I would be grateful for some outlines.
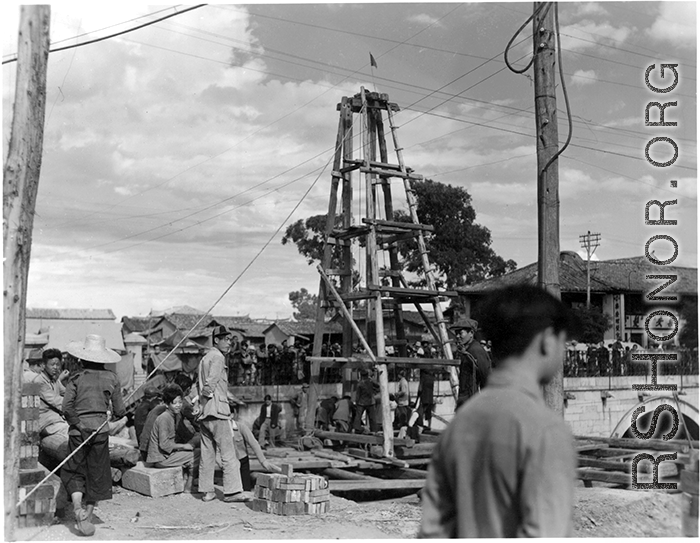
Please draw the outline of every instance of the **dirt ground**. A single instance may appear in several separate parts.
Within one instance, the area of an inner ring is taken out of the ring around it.
[[[187,493],[154,499],[115,486],[114,499],[100,503],[97,511],[96,532],[92,540],[217,540],[240,539],[263,540],[308,539],[402,539],[415,537],[420,523],[420,504],[415,494],[403,498],[368,502],[356,502],[332,495],[329,514],[314,516],[280,516],[252,511],[243,504],[227,504],[217,500],[205,504],[195,495]],[[588,488],[579,487],[576,491],[575,537],[681,537],[681,495],[654,491],[634,491],[600,487]],[[55,520],[52,526],[19,529],[15,535],[17,540],[48,541],[66,541],[80,538],[73,527],[72,513],[68,518]]]

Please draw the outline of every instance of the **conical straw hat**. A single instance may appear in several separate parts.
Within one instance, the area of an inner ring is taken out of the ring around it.
[[[120,361],[121,357],[118,353],[106,347],[105,339],[101,336],[93,334],[88,334],[84,341],[71,342],[67,347],[67,352],[79,359],[102,364],[112,364]]]

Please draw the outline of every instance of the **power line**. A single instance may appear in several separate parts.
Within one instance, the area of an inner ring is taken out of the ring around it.
[[[202,4],[183,9],[183,10],[134,27],[129,29],[102,37],[77,44],[50,49],[49,53],[57,52],[92,44],[120,36],[157,23],[170,18],[181,15],[190,11],[206,6],[206,4]],[[2,62],[3,65],[17,61],[17,57]]]

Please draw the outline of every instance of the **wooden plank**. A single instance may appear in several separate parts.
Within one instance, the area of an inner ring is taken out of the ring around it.
[[[592,451],[596,451],[600,449],[609,447],[609,445],[607,444],[602,444],[599,443],[595,444],[576,445],[576,451],[580,453],[581,452]]]
[[[386,293],[393,296],[397,296],[417,298],[434,298],[442,294],[439,290],[418,289],[386,286],[382,285],[371,284],[367,287],[369,291]]]
[[[630,485],[631,483],[631,476],[627,474],[583,469],[577,469],[577,478],[586,481],[597,481],[610,483]]]
[[[333,479],[350,480],[361,480],[380,481],[381,479],[374,477],[342,469],[336,468],[328,468],[323,471],[323,474],[329,476]]]
[[[397,457],[402,459],[409,458],[417,458],[422,457],[429,458],[432,454],[435,443],[417,443],[412,447],[408,448],[404,447],[397,447],[395,450]]]
[[[631,472],[631,462],[620,462],[599,460],[580,457],[578,457],[578,467],[590,467],[599,468],[605,470],[612,470],[627,473]]]
[[[315,430],[314,432],[314,436],[322,439],[327,439],[346,442],[349,443],[376,444],[381,445],[383,444],[383,440],[382,436],[378,436],[367,434],[356,434]],[[399,446],[410,447],[414,445],[414,440],[407,438],[405,439],[395,439],[394,442],[395,446]]]
[[[691,446],[696,449],[700,446],[698,441],[685,441],[675,440],[667,441],[659,439],[652,439],[642,440],[627,438],[612,438],[584,436],[575,436],[576,440],[595,441],[609,444],[610,446],[631,449],[642,449],[679,451],[685,453],[689,451]]]
[[[362,480],[333,480],[329,481],[329,487],[331,492],[345,491],[368,490],[406,489],[422,489],[425,483],[425,479],[393,479],[381,480],[374,481]]]
[[[315,449],[311,449],[311,454],[318,457],[327,459],[332,460],[336,460],[348,464],[352,464],[356,463],[354,459],[348,456],[338,452]]]
[[[407,367],[428,368],[434,367],[439,368],[446,366],[459,366],[461,360],[420,358],[398,357],[377,357],[377,363],[396,364]],[[371,359],[360,357],[319,357],[313,356],[306,359],[312,362],[319,362],[322,367],[355,368],[366,368],[370,367],[374,364]]]

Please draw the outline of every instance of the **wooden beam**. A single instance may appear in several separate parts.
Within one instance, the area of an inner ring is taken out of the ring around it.
[[[314,436],[323,440],[326,439],[351,443],[372,444],[383,445],[383,437],[367,434],[359,434],[323,431],[319,430],[314,430]],[[412,439],[394,439],[394,445],[408,447],[413,446],[414,442]]]
[[[429,358],[393,357],[376,357],[377,362],[388,364],[395,364],[405,366],[423,368],[427,368],[449,366],[460,366],[460,360]],[[373,361],[367,358],[358,356],[354,357],[317,357],[313,356],[306,359],[312,362],[319,362],[322,367],[343,367],[346,365],[351,368],[366,368],[372,365]]]
[[[6,435],[4,450],[5,463],[4,468],[5,540],[13,541],[16,524],[20,459],[19,407],[22,383],[22,362],[24,358],[24,347],[27,283],[31,254],[33,228],[43,151],[48,53],[49,55],[51,7],[47,5],[25,5],[20,7],[16,79],[11,129],[4,171],[3,194],[3,274],[4,284],[3,329],[5,342],[4,357],[4,428]]]
[[[408,489],[421,489],[425,484],[425,479],[390,479],[388,480],[378,480],[374,481],[362,480],[333,480],[329,481],[330,492],[366,490]]]
[[[596,481],[619,484],[630,485],[631,483],[631,475],[620,473],[599,471],[586,469],[577,469],[576,473],[578,479],[586,481]]]
[[[362,480],[377,481],[381,481],[381,479],[365,475],[342,469],[336,468],[328,468],[323,471],[323,474],[328,476],[332,479],[353,480]]]
[[[601,437],[575,436],[575,439],[580,440],[596,441],[608,444],[613,447],[620,447],[630,449],[636,449],[667,450],[676,451],[685,453],[689,451],[691,445],[694,449],[698,449],[699,441],[675,441],[677,440],[666,441],[659,439],[653,439],[641,440],[629,438],[609,438]]]

